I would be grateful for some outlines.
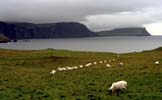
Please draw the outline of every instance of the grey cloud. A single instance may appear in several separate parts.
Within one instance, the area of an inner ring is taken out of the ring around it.
[[[98,30],[99,27],[105,28],[120,27],[120,25],[128,26],[129,25],[134,26],[138,26],[152,21],[146,21],[149,20],[155,21],[156,20],[161,20],[162,16],[162,15],[157,13],[157,11],[153,10],[153,8],[157,9],[155,8],[161,7],[162,1],[160,0],[149,0],[1,0],[0,3],[0,20],[5,21],[33,22],[36,23],[44,23],[68,21],[77,21],[82,22],[88,24],[91,29]],[[99,20],[99,19],[94,20],[93,18],[92,20],[92,16],[98,16],[102,17],[99,15],[109,15],[109,17],[110,18],[105,19],[107,21],[103,21],[99,22],[102,24],[98,24]],[[121,13],[122,12],[132,12],[126,16],[122,15],[117,15],[117,13]],[[133,19],[138,21],[137,22],[133,24],[129,24],[131,23],[131,18],[135,18]],[[121,20],[128,19],[124,21],[120,21],[120,18],[117,20],[118,16],[124,17]],[[141,16],[136,16],[136,12],[141,12],[139,13],[143,15]],[[153,16],[146,20],[145,17],[147,17],[148,16]],[[146,10],[147,14],[142,14],[145,13],[144,9]],[[149,12],[148,8],[152,8]],[[108,22],[106,23],[103,22]]]
[[[90,29],[98,31],[101,30],[117,28],[124,27],[122,28],[127,27],[141,27],[146,25],[147,24],[155,23],[161,21],[162,21],[162,10],[161,12],[162,7],[158,7],[156,8],[146,8],[139,11],[129,12],[122,12],[110,14],[93,15],[88,16],[86,17],[87,21],[83,21],[82,23],[86,24]]]

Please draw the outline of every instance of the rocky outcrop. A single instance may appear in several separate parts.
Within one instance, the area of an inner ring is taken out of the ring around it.
[[[11,41],[9,38],[0,33],[0,43],[6,43]]]

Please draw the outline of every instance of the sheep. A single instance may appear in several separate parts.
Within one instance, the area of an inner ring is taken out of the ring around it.
[[[58,71],[62,71],[62,68],[58,67],[58,69],[57,67]]]
[[[54,75],[56,72],[56,70],[53,70],[49,73],[52,75]]]
[[[98,62],[93,62],[94,65],[98,64],[96,63]]]
[[[106,67],[111,67],[111,65],[110,64],[106,64]]]
[[[104,63],[108,62],[106,61],[105,59]]]
[[[84,66],[88,67],[92,65],[92,64],[93,63],[89,63]]]
[[[78,67],[76,66],[74,66],[73,69],[78,69]]]
[[[61,71],[66,71],[66,68],[62,67],[64,68],[60,68],[59,66],[58,70]]]
[[[122,66],[124,65],[123,62],[120,62],[119,65]]]
[[[127,89],[127,82],[125,81],[116,81],[118,82],[114,82],[109,89],[109,92],[112,94],[117,93],[117,95],[120,95],[118,94],[121,90],[122,91]]]
[[[117,60],[113,59],[111,60],[114,62]]]
[[[161,63],[159,61],[155,61],[155,65],[159,65]]]
[[[112,62],[110,59],[109,62]]]
[[[83,65],[78,66],[81,68],[83,68]]]
[[[73,68],[71,67],[66,67],[67,70],[73,70]]]
[[[118,53],[117,57],[120,58],[120,55]]]
[[[100,64],[104,63],[102,62],[104,61],[99,61]]]

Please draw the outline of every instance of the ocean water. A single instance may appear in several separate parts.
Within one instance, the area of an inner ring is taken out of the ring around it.
[[[79,51],[91,51],[106,52],[121,53],[140,52],[145,50],[149,50],[157,48],[162,46],[162,36],[142,36],[138,37],[139,36],[135,37],[99,37],[81,38],[71,38],[53,39],[34,39],[24,40],[20,40],[17,42],[6,43],[2,43],[0,44],[0,48],[12,49],[25,50],[34,50],[51,48],[55,49]]]

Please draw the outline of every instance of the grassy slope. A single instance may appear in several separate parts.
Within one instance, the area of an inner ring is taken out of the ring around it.
[[[162,47],[156,50],[139,53],[121,54],[121,58],[117,58],[117,54],[107,53],[83,52],[62,51],[52,50],[53,49],[34,51],[24,51],[8,50],[0,49],[0,98],[3,100],[17,100],[21,99],[28,100],[37,100],[41,99],[46,100],[162,100],[162,64],[158,65],[154,65],[154,61],[158,60],[162,62]],[[112,59],[113,58],[118,59],[110,64],[114,67],[109,68],[105,68],[105,64],[100,64],[76,70],[70,71],[59,72],[54,75],[50,75],[49,72],[57,67],[74,66],[82,64],[85,64],[89,62]],[[107,90],[110,86],[112,82],[118,81],[119,80],[126,80],[128,83],[128,88],[127,92],[122,94],[118,97],[114,95],[109,95]],[[119,62],[124,62],[124,67],[119,66]]]

